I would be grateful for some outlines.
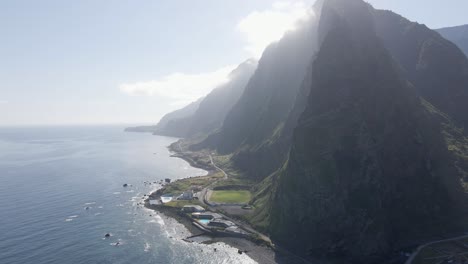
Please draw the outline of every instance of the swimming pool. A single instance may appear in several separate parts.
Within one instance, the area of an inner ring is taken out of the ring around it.
[[[199,219],[198,222],[200,222],[202,224],[206,225],[212,220],[206,219]]]

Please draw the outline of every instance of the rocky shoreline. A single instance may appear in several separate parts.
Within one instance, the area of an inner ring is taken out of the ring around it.
[[[273,249],[267,246],[257,244],[247,239],[234,237],[220,236],[213,236],[205,233],[194,225],[190,219],[180,213],[180,209],[177,208],[159,205],[151,205],[149,202],[150,199],[154,199],[160,195],[161,189],[149,195],[145,202],[144,206],[148,209],[152,210],[171,218],[183,225],[191,234],[183,240],[189,243],[195,242],[190,238],[201,236],[209,238],[200,243],[207,244],[221,242],[238,249],[240,254],[244,253],[259,264],[282,263],[293,263],[293,262],[277,262],[278,255]],[[301,262],[294,262],[297,263]]]
[[[213,235],[207,234],[195,226],[191,220],[180,212],[180,208],[166,206],[160,205],[150,204],[149,200],[156,200],[163,194],[164,186],[162,188],[148,195],[144,202],[144,206],[148,209],[155,211],[175,220],[181,224],[190,232],[190,236],[189,236],[183,240],[189,243],[196,242],[190,238],[199,237],[206,237],[207,239],[201,242],[203,244],[208,244],[220,242],[238,249],[240,254],[244,253],[259,264],[284,263],[301,264],[309,262],[285,252],[281,252],[270,247],[262,243],[257,243],[245,238]],[[177,143],[176,141],[167,148],[172,152],[171,157],[175,157],[180,158],[189,163],[191,167],[202,169],[207,171],[207,176],[213,175],[217,170],[210,164],[207,164],[196,162],[190,154],[184,153],[175,148]]]
[[[168,148],[171,153],[171,157],[174,157],[182,159],[189,163],[190,166],[196,168],[204,170],[208,172],[208,174],[214,173],[217,170],[211,164],[207,163],[202,163],[198,161],[195,161],[193,156],[184,152],[182,152],[180,148],[179,141],[172,143]]]

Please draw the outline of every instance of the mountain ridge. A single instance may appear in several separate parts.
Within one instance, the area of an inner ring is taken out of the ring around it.
[[[461,197],[462,188],[453,189],[458,179],[438,126],[423,108],[413,87],[399,75],[396,65],[371,26],[372,15],[365,3],[358,1],[328,1],[324,11],[336,21],[327,35],[314,66],[314,77],[308,105],[301,117],[294,133],[294,140],[286,167],[278,177],[277,189],[273,201],[270,231],[276,240],[299,252],[344,259],[358,263],[369,263],[381,261],[380,257],[400,246],[410,237],[433,228],[434,224],[448,221],[445,216],[437,219],[436,215],[452,216],[457,212],[456,197]],[[428,193],[414,189],[426,189]],[[452,190],[449,196],[447,190]],[[292,233],[295,239],[290,239]]]
[[[458,26],[448,27],[437,29],[435,30],[439,33],[445,38],[451,41],[457,45],[465,54],[467,57],[468,55],[468,24],[466,25],[462,25]]]
[[[389,255],[405,247],[441,234],[460,231],[459,220],[466,216],[466,193],[468,189],[468,138],[464,128],[468,122],[468,60],[459,47],[424,25],[412,22],[393,12],[374,9],[371,5],[361,0],[325,0],[315,3],[315,16],[266,49],[255,71],[239,97],[216,128],[187,136],[181,143],[191,151],[219,156],[225,165],[235,170],[236,178],[231,182],[255,184],[251,187],[253,212],[244,217],[255,227],[271,235],[274,242],[303,256],[336,260],[340,263],[384,263]]]

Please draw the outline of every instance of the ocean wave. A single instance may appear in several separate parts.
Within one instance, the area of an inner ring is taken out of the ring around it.
[[[125,244],[123,240],[122,239],[118,239],[117,242],[111,243],[110,244],[110,245],[115,246],[120,246]]]
[[[155,217],[158,224],[161,224],[159,225],[164,226],[165,224],[165,223],[161,216],[157,215]]]
[[[151,247],[152,246],[148,243],[145,243],[144,247],[144,251],[147,252],[148,252]]]

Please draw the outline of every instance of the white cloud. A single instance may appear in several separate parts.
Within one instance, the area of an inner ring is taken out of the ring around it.
[[[175,73],[165,76],[160,77],[154,80],[131,83],[124,83],[119,86],[120,90],[125,93],[134,96],[153,96],[167,100],[168,105],[174,106],[183,106],[207,94],[216,87],[228,81],[228,75],[236,66],[230,65],[213,71],[197,74]],[[236,29],[245,36],[246,44],[245,49],[254,57],[259,58],[266,46],[275,41],[279,40],[286,31],[294,29],[296,24],[301,18],[305,18],[311,10],[308,4],[303,0],[276,1],[269,9],[261,11],[255,11],[242,18],[237,25]]]
[[[9,102],[5,100],[0,100],[0,105],[2,104],[6,104]]]
[[[192,74],[176,73],[161,77],[154,80],[132,83],[125,83],[120,85],[119,87],[122,92],[135,96],[155,96],[169,100],[168,103],[172,105],[178,105],[180,106],[191,102],[209,93],[213,89],[222,84],[228,81],[228,74],[237,66],[233,65],[229,65],[221,68],[214,71],[196,74]]]
[[[270,9],[259,11],[254,11],[242,19],[237,25],[237,30],[246,36],[246,45],[244,48],[250,53],[257,58],[259,58],[267,46],[271,43],[279,40],[286,31],[294,29],[296,24],[301,18],[305,18],[313,10],[303,1],[280,1],[274,3]]]

